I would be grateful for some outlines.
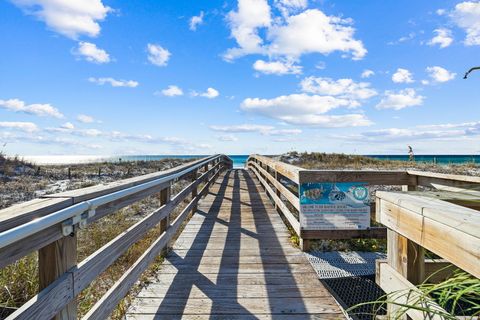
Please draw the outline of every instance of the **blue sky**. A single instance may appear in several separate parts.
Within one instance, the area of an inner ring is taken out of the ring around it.
[[[8,154],[30,155],[81,154],[207,154],[216,153],[245,154],[254,153],[273,154],[293,150],[355,153],[360,154],[404,154],[411,144],[416,153],[478,154],[480,130],[480,73],[472,73],[466,81],[462,76],[471,66],[480,65],[480,1],[349,1],[277,0],[199,1],[13,0],[0,2],[0,147]]]

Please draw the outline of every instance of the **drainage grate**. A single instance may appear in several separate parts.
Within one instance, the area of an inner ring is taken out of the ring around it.
[[[321,279],[321,281],[327,288],[341,306],[346,310],[358,304],[366,302],[371,302],[379,300],[384,294],[383,290],[375,283],[375,275],[370,275],[366,276],[357,276],[338,278]],[[383,308],[378,309],[380,305],[369,304],[363,305],[351,310],[348,315],[353,319],[364,320],[374,320],[376,315],[385,315],[387,311]]]
[[[325,252],[313,251],[305,254],[317,273],[320,279],[336,278],[354,276],[375,275],[375,260],[380,259],[386,259],[386,255],[382,253],[370,252]]]
[[[305,254],[317,273],[319,278],[325,286],[345,310],[361,303],[376,301],[385,294],[375,282],[375,260],[380,259],[386,259],[386,255],[382,253],[370,252],[327,252],[313,251]],[[385,309],[377,310],[373,304],[364,305],[352,310],[349,315],[352,319],[365,320],[375,319],[375,315],[381,315],[385,314]]]

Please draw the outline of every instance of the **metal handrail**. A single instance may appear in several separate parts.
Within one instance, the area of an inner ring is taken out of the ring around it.
[[[102,196],[75,204],[71,206],[57,211],[40,218],[31,221],[0,233],[0,249],[25,238],[54,225],[60,223],[89,212],[88,217],[91,217],[93,212],[97,207],[150,188],[175,179],[188,173],[216,159],[223,157],[223,155],[216,155],[208,158],[204,161],[176,173],[147,182]]]

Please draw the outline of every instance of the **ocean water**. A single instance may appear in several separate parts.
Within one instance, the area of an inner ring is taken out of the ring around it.
[[[40,156],[25,156],[21,158],[34,163],[46,165],[51,164],[74,164],[83,163],[106,162],[119,162],[124,161],[128,162],[143,161],[153,161],[171,158],[180,159],[194,159],[206,157],[208,155],[129,155],[107,156],[71,155],[44,155]],[[245,165],[248,155],[229,155],[233,162],[233,166],[237,168]]]
[[[207,155],[131,155],[109,156],[74,156],[64,155],[52,156],[25,156],[24,159],[38,164],[69,164],[80,163],[103,162],[136,161],[151,161],[169,158],[186,159],[192,159],[205,157]],[[440,165],[472,163],[480,164],[480,155],[415,155],[415,161],[419,162],[436,163]],[[408,161],[408,155],[366,155],[366,156],[382,160],[389,160]],[[249,155],[228,155],[233,161],[234,168],[244,167]]]

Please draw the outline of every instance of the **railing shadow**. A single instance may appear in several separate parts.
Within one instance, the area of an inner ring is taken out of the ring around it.
[[[172,319],[178,319],[182,317],[187,305],[191,291],[194,287],[198,288],[212,303],[210,314],[225,314],[231,308],[249,317],[254,317],[245,308],[237,303],[236,290],[236,279],[238,264],[227,264],[228,260],[238,261],[238,257],[240,253],[240,231],[228,228],[227,242],[232,245],[227,248],[229,252],[229,259],[223,259],[227,256],[222,255],[222,259],[218,273],[216,283],[206,275],[198,270],[212,234],[215,223],[218,223],[218,217],[228,184],[232,180],[229,176],[234,175],[235,184],[239,184],[238,171],[229,171],[225,175],[216,194],[208,212],[203,212],[199,209],[199,214],[205,217],[185,257],[181,258],[175,251],[171,252],[167,258],[170,263],[178,269],[157,310],[155,318],[161,319],[165,318]],[[229,293],[226,297],[218,296],[215,289],[227,285],[235,294]],[[231,217],[235,219],[240,219],[240,207],[231,206],[233,211]],[[202,306],[203,311],[197,310],[205,315],[205,306]],[[233,196],[239,198],[239,189],[238,194]],[[231,220],[227,225],[235,222]]]
[[[300,290],[294,277],[287,258],[285,254],[276,255],[275,266],[268,259],[269,254],[261,254],[262,261],[267,292],[272,319],[285,319],[284,315],[278,314],[279,303],[276,299],[279,297],[276,282],[278,285],[278,275],[282,275],[282,285],[289,285],[289,296],[296,297],[295,310],[289,310],[293,313],[307,314],[308,312],[302,298]],[[279,252],[283,252],[281,243],[273,226],[261,195],[264,191],[258,190],[257,185],[249,173],[242,169],[242,173],[247,186],[251,204],[254,211],[253,216],[258,235],[259,245],[260,252],[273,248],[278,248]],[[266,239],[262,239],[262,234],[267,235]]]

